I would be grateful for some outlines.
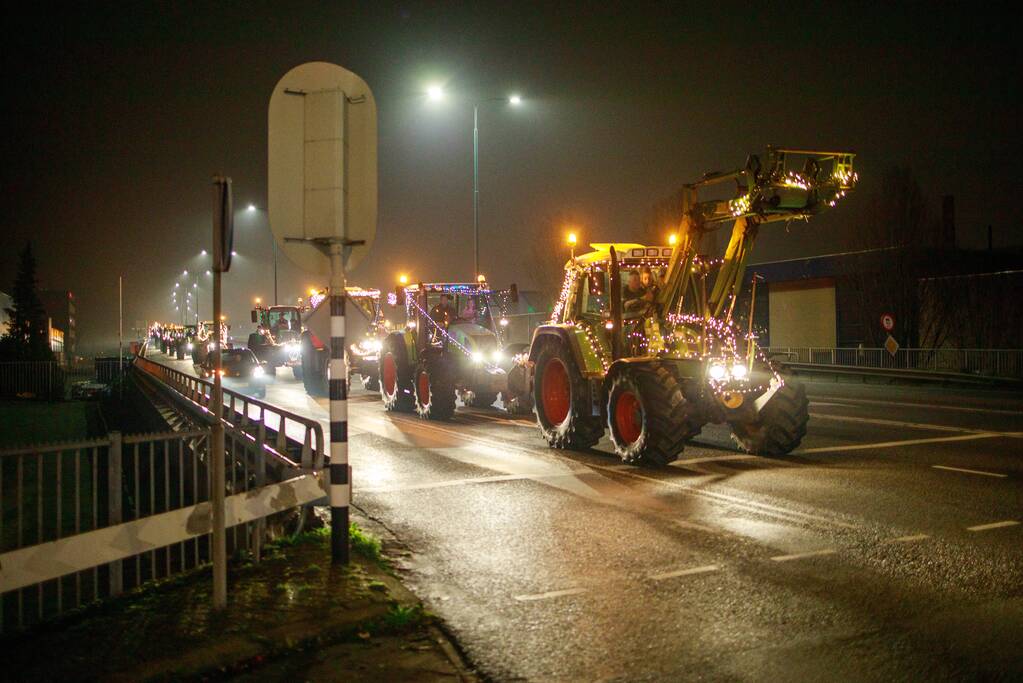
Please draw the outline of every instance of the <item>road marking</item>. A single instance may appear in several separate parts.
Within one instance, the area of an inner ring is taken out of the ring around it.
[[[990,530],[1007,527],[1016,526],[1020,524],[1020,521],[1009,520],[997,522],[967,527],[967,530],[973,532],[977,532]]]
[[[1005,478],[1009,475],[1003,474],[970,469],[938,465],[932,465],[933,468],[938,469],[973,474],[998,478]]]
[[[531,594],[514,596],[514,599],[520,601],[534,601],[552,598],[578,594],[586,592],[587,588],[572,588],[560,590],[552,591],[536,594]]]
[[[722,493],[697,488],[670,480],[660,479],[640,474],[636,472],[617,469],[613,466],[605,466],[589,464],[588,468],[605,471],[681,490],[686,493],[697,496],[709,498],[716,501],[731,504],[744,509],[748,512],[774,517],[790,523],[805,523],[809,520],[851,529],[859,529],[857,525],[808,513],[741,498]]]
[[[888,448],[926,444],[963,441],[1004,437],[1003,433],[977,433],[954,436],[904,440],[872,443],[868,444],[855,444],[840,446],[833,446],[802,449],[793,452],[792,455],[860,450]]]
[[[657,581],[683,576],[712,572],[721,569],[720,565],[709,565],[705,566],[691,568],[672,571],[651,575],[647,578]]]
[[[576,477],[590,473],[588,469],[562,473],[531,473],[496,475],[459,479],[455,479],[417,484],[398,484],[390,486],[366,487],[357,490],[361,493],[384,493],[434,489],[465,485],[522,480],[536,480],[551,479],[561,477]]]
[[[810,417],[831,420],[915,429],[936,431],[955,432],[973,434],[994,434],[998,436],[1013,438],[1023,438],[1023,432],[1009,432],[942,425],[927,423],[921,423],[870,418],[814,413],[809,413]]]
[[[898,537],[889,540],[888,542],[907,543],[925,540],[931,537],[926,534],[916,534],[914,535],[910,535]]]
[[[1023,415],[1023,411],[1002,409],[955,406],[936,404],[926,404],[907,402],[886,401],[865,399],[847,398],[843,397],[838,400],[854,403],[870,405],[893,406],[945,410],[965,412],[1016,415],[1016,416]],[[834,404],[811,401],[811,405],[842,405],[840,404]]]
[[[669,466],[683,466],[687,465],[721,461],[726,461],[752,459],[759,459],[760,456],[749,454],[731,454],[727,455],[697,457],[673,461]]]
[[[807,558],[834,554],[838,551],[834,549],[823,549],[825,550],[812,551],[808,552],[776,556],[769,558],[773,561],[778,562],[783,562]]]

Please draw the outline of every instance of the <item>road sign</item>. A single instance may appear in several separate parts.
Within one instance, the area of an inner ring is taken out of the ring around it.
[[[885,313],[881,316],[880,320],[882,328],[887,332],[891,332],[894,328],[895,324],[895,320],[893,314],[889,313]]]
[[[324,62],[311,62],[292,68],[276,85],[270,99],[268,122],[268,207],[271,230],[285,254],[303,270],[325,277],[331,272],[329,254],[310,240],[335,237],[364,244],[344,247],[345,269],[354,268],[370,248],[376,231],[377,211],[377,126],[375,101],[368,85],[357,75],[337,65]]]
[[[894,358],[897,352],[900,347],[898,343],[892,335],[888,335],[884,345],[885,350]]]

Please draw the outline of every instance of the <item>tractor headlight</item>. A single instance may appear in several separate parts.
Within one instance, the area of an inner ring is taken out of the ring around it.
[[[375,353],[381,351],[382,344],[380,340],[376,339],[364,339],[359,342],[360,349],[365,353]]]
[[[708,374],[711,379],[717,381],[722,381],[727,377],[728,373],[724,363],[716,362],[710,365],[708,369]]]
[[[265,374],[264,368],[260,366],[255,366],[253,370],[253,376],[258,378],[264,376]]]
[[[472,361],[477,364],[481,364],[484,360],[484,355],[480,352],[476,351],[471,354]]]
[[[732,378],[738,380],[743,380],[747,378],[749,373],[747,368],[744,364],[736,363],[731,366],[730,371]]]
[[[293,355],[299,353],[300,349],[299,343],[295,342],[287,342],[285,345],[285,349],[286,353]]]
[[[504,356],[503,352],[499,349],[495,349],[491,355],[491,360],[495,363],[499,363],[504,360]]]

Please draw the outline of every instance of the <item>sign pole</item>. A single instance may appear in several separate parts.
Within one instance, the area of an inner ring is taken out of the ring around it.
[[[344,246],[340,240],[332,240],[329,245],[330,265],[331,269],[329,302],[330,308],[330,358],[328,367],[330,427],[330,476],[329,499],[331,511],[331,551],[332,563],[343,565],[349,563],[349,507],[351,495],[350,478],[351,471],[348,461],[347,367],[345,357],[345,279],[342,250]]]

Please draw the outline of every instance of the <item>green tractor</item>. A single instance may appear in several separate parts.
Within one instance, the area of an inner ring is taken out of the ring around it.
[[[525,356],[528,344],[507,344],[508,304],[517,302],[518,296],[515,284],[506,290],[492,290],[483,279],[476,283],[429,283],[397,288],[392,301],[395,306],[404,303],[407,325],[384,338],[380,354],[380,394],[387,411],[415,412],[424,419],[445,420],[453,416],[458,398],[466,406],[489,407],[499,395],[508,393],[508,376],[517,356]]]
[[[528,354],[520,358],[518,371],[529,376],[524,384],[532,399],[538,428],[552,448],[589,449],[608,431],[615,451],[625,462],[664,465],[676,459],[686,445],[707,423],[728,423],[737,444],[748,453],[782,456],[797,447],[806,432],[809,405],[803,385],[780,375],[757,348],[752,323],[741,331],[732,316],[742,289],[747,259],[761,224],[809,218],[831,207],[855,185],[854,154],[768,148],[765,165],[752,155],[742,170],[711,174],[685,187],[681,228],[671,247],[625,243],[592,244],[594,251],[574,257],[567,263],[562,291],[548,324],[536,328]],[[702,258],[696,253],[700,235],[732,222],[731,238],[722,259]],[[727,182],[736,189],[722,198],[699,201],[697,193],[711,186],[728,191]]]

